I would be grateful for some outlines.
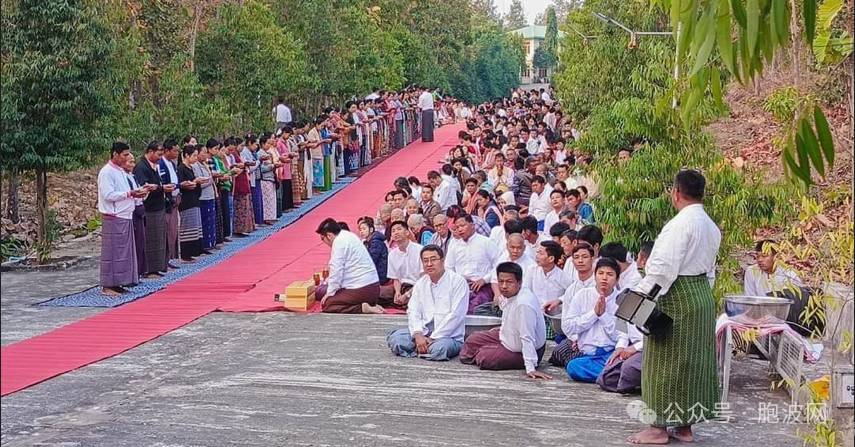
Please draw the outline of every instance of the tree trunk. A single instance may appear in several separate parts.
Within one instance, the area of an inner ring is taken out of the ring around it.
[[[197,37],[202,15],[203,9],[203,0],[197,0],[195,7],[195,15],[194,24],[191,32],[190,43],[189,55],[190,59],[190,69],[191,73],[195,72],[195,54]]]
[[[45,169],[36,169],[37,216],[38,222],[37,238],[41,250],[49,251],[50,250],[47,232],[48,210],[49,207],[47,194],[48,174]]]
[[[6,200],[6,216],[4,216],[16,224],[20,222],[19,204],[20,196],[19,192],[20,184],[20,175],[14,172],[8,172],[8,186]]]
[[[791,0],[791,18],[790,25],[791,29],[792,67],[794,71],[794,84],[797,88],[801,86],[801,57],[800,53],[801,45],[801,41],[799,27],[799,10],[796,0]]]

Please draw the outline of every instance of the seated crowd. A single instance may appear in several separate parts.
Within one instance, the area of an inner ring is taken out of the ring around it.
[[[598,190],[595,181],[585,175],[591,157],[576,153],[569,143],[579,134],[554,104],[526,96],[480,105],[459,136],[459,142],[426,178],[398,177],[375,216],[362,216],[357,222],[358,236],[331,217],[323,221],[316,232],[332,248],[329,288],[319,291],[324,312],[381,313],[391,308],[408,313],[408,326],[388,332],[387,345],[396,355],[444,361],[459,356],[461,362],[492,370],[520,369],[533,378],[551,378],[538,370],[549,338],[558,344],[549,361],[564,368],[573,380],[600,384],[606,390],[625,393],[639,389],[643,340],[639,331],[617,322],[615,297],[621,289],[634,286],[641,279],[640,268],[621,243],[604,243],[604,234],[596,225],[595,211],[587,199]],[[467,314],[501,317],[501,328],[476,333],[465,339]],[[651,248],[648,243],[637,257],[640,263]]]

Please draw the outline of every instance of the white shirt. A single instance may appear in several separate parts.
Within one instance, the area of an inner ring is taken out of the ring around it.
[[[432,93],[425,91],[419,96],[417,105],[419,109],[424,110],[434,110],[434,98]]]
[[[469,286],[463,277],[447,269],[435,285],[429,276],[422,276],[414,286],[407,310],[409,331],[411,335],[419,332],[428,337],[435,339],[447,337],[463,342],[465,330],[465,322],[469,301]]]
[[[772,276],[763,271],[755,264],[745,269],[744,284],[744,290],[746,295],[753,296],[767,296],[770,292],[787,290],[793,287],[802,287],[803,284],[798,275],[794,270],[776,266]]]
[[[545,235],[550,235],[550,230],[552,226],[560,221],[559,214],[553,209],[547,213],[544,219],[544,229],[543,231]]]
[[[354,234],[343,229],[335,238],[332,244],[329,264],[328,295],[334,295],[339,289],[355,289],[379,282],[377,270],[369,253],[360,239]]]
[[[448,180],[443,179],[442,183],[438,186],[434,192],[434,199],[439,203],[442,210],[444,213],[450,207],[457,204],[457,199],[456,192],[452,184]]]
[[[287,123],[292,121],[292,116],[290,108],[285,105],[280,103],[274,108],[274,112],[276,117],[276,123]]]
[[[461,118],[465,119],[469,119],[472,118],[472,112],[470,108],[466,107],[464,107],[461,111]]]
[[[626,348],[631,345],[638,351],[643,351],[643,343],[644,335],[639,331],[635,325],[631,324],[627,324],[627,333],[619,331],[618,340],[616,344],[616,348]]]
[[[449,246],[448,252],[445,263],[446,268],[455,272],[461,275],[469,281],[475,281],[482,279],[486,282],[490,281],[492,271],[499,254],[498,249],[487,237],[476,233],[469,237],[468,241],[459,238],[453,245]]]
[[[639,282],[636,290],[648,293],[656,283],[661,287],[660,295],[666,294],[678,276],[694,276],[706,274],[712,287],[714,283],[716,259],[721,240],[721,234],[717,226],[709,217],[700,204],[694,204],[684,208],[664,226],[656,240],[645,269],[646,276]]]
[[[545,273],[542,267],[538,266],[533,267],[524,271],[523,280],[523,287],[527,288],[533,292],[537,298],[541,306],[551,301],[561,298],[564,294],[567,288],[574,282],[571,276],[556,266],[548,273]]]
[[[527,374],[535,371],[539,361],[537,351],[546,343],[546,335],[545,320],[537,299],[528,289],[522,288],[516,296],[505,299],[506,304],[503,310],[502,319],[502,324],[499,336],[502,345],[510,351],[522,353]]]
[[[568,337],[575,336],[581,352],[587,355],[594,354],[598,347],[604,348],[616,346],[619,333],[615,326],[617,305],[615,301],[618,292],[614,290],[606,300],[606,311],[598,317],[593,310],[600,294],[595,287],[580,290],[570,302],[566,313],[562,313],[562,329]]]
[[[593,274],[586,280],[580,280],[574,267],[574,273],[571,275],[574,280],[566,290],[564,294],[561,298],[562,306],[562,321],[567,318],[569,318],[570,303],[579,291],[594,287],[596,283],[595,280],[595,275]],[[576,341],[577,337],[574,335],[569,337],[571,340]]]
[[[550,195],[553,190],[552,186],[547,183],[544,187],[543,192],[539,194],[534,192],[531,194],[529,206],[529,214],[535,217],[539,221],[543,221],[551,209]]]
[[[552,100],[550,95],[546,92],[545,92],[541,94],[541,98],[544,102]]]
[[[539,153],[540,145],[541,147],[540,143],[537,138],[529,138],[526,143],[526,150],[528,151],[530,155],[534,155]]]
[[[124,219],[131,219],[135,208],[135,201],[130,193],[132,189],[128,181],[128,177],[126,172],[111,162],[109,162],[99,171],[98,182],[98,208],[100,213],[113,216]]]
[[[632,262],[629,267],[625,271],[620,274],[618,285],[619,290],[629,289],[634,290],[642,279],[643,277],[639,271],[636,263]]]
[[[535,259],[537,247],[543,242],[546,241],[552,241],[551,237],[542,233],[538,233],[538,238],[534,244],[529,243],[528,240],[525,240],[526,252],[532,259]]]
[[[503,247],[506,252],[506,233],[504,229],[503,225],[497,225],[491,229],[491,232],[489,237],[492,242],[498,246],[501,250]]]
[[[441,174],[441,178],[445,181],[449,183],[453,189],[457,192],[462,192],[461,186],[459,182],[453,177],[449,175]],[[464,170],[467,174],[471,174],[471,171],[467,168],[464,167]]]
[[[505,250],[500,253],[492,269],[489,283],[497,283],[497,276],[496,269],[498,265],[504,262],[513,262],[520,266],[523,272],[526,272],[529,268],[537,266],[535,260],[529,256],[524,252],[520,258],[514,261],[510,259],[510,254],[505,246]]]
[[[400,243],[395,249],[390,249],[388,253],[387,270],[387,277],[391,279],[397,279],[403,284],[407,284],[414,285],[420,277],[423,270],[420,255],[422,246],[414,242],[408,242],[404,251],[402,251]]]
[[[175,166],[172,161],[164,159],[164,163],[166,166],[167,172],[169,176],[169,183],[176,185],[178,185],[178,179],[176,170]],[[180,188],[176,187],[171,193],[174,198],[180,194]],[[162,176],[164,174],[161,169],[158,169],[158,174]]]

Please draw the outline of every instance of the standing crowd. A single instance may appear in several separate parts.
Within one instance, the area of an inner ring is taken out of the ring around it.
[[[466,118],[472,111],[462,102],[442,95],[441,91],[414,85],[401,92],[389,92],[377,89],[363,99],[348,101],[342,109],[328,108],[312,120],[294,120],[290,109],[280,97],[272,111],[275,131],[203,141],[190,134],[179,141],[171,138],[149,143],[137,158],[125,142],[115,142],[111,148],[109,161],[98,175],[98,208],[102,217],[101,287],[104,295],[118,295],[141,280],[159,278],[170,270],[180,268],[179,262],[194,263],[198,257],[219,249],[233,238],[246,236],[260,226],[271,226],[285,213],[322,192],[330,190],[337,179],[358,174],[359,170],[420,138],[432,136],[434,127]]]

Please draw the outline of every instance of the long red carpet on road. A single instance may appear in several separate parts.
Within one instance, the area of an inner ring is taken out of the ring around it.
[[[438,162],[457,141],[457,133],[463,125],[441,127],[435,133],[435,141],[428,143],[418,141],[397,152],[337,194],[297,221],[264,241],[245,250],[220,263],[142,299],[68,325],[53,331],[2,348],[0,358],[3,396],[20,390],[64,373],[121,353],[185,325],[213,311],[238,312],[256,312],[282,310],[281,304],[273,301],[274,294],[283,292],[287,284],[297,279],[309,279],[314,268],[328,263],[329,249],[314,232],[321,221],[327,217],[348,222],[355,230],[355,221],[362,216],[374,216],[396,177],[415,175],[425,180],[427,171],[439,168]]]

